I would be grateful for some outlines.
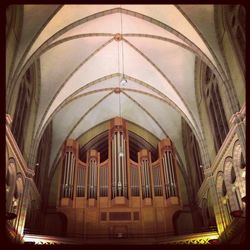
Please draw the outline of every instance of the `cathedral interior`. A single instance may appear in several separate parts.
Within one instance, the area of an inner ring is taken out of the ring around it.
[[[243,5],[128,5],[83,5],[33,5],[28,4],[6,6],[6,116],[5,178],[6,196],[6,240],[12,244],[119,245],[215,244],[243,244],[245,240],[246,194],[246,137],[245,104],[246,10]]]

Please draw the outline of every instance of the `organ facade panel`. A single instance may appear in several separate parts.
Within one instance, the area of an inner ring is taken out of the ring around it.
[[[66,215],[67,221],[67,235],[80,234],[84,237],[90,237],[98,234],[104,237],[126,237],[129,235],[135,235],[165,233],[171,234],[174,233],[172,218],[175,212],[182,209],[181,202],[178,191],[178,181],[176,175],[176,165],[175,149],[170,139],[166,138],[158,143],[158,159],[152,163],[151,152],[147,149],[142,149],[137,152],[137,162],[129,158],[129,139],[126,121],[118,117],[110,121],[108,140],[108,159],[100,163],[100,153],[94,148],[89,149],[87,152],[86,162],[82,162],[79,158],[79,145],[77,141],[70,139],[65,142],[62,149],[60,192],[57,210]]]

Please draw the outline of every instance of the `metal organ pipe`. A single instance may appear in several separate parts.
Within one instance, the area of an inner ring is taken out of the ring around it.
[[[120,152],[121,154],[120,149],[121,149],[120,142],[120,133],[118,130],[118,149],[117,147],[118,151],[117,149],[118,153],[118,196],[121,196],[122,194],[122,182],[121,178],[122,180],[121,175],[121,161],[120,157],[121,159],[120,155],[121,157]]]
[[[172,184],[173,191],[173,195],[176,196],[176,185],[174,173],[173,157],[173,156],[171,151],[170,153],[169,151],[170,164],[170,168],[171,170],[173,183]]]
[[[81,166],[79,169],[78,167],[77,180],[77,197],[83,197],[83,169]]]
[[[67,181],[68,186],[67,184],[68,189],[67,192],[69,193],[67,194],[69,198],[70,196],[70,188],[71,176],[71,172],[72,158],[72,154],[73,153],[69,152],[69,163],[68,168],[69,166],[68,179],[68,183]]]
[[[81,175],[80,171],[80,167],[77,174],[77,196],[79,196],[80,190],[80,173]]]
[[[68,186],[69,180],[68,182],[69,176],[69,165],[70,157],[69,152],[66,153],[67,157],[66,170],[66,175],[65,190],[65,196],[63,197],[68,197]]]
[[[160,178],[160,171],[159,166],[157,166],[153,168],[153,172],[154,186],[154,191],[156,196],[161,196],[162,194],[162,190]]]
[[[63,173],[64,177],[63,175],[62,191],[62,197],[65,197],[65,191],[66,177],[66,168],[67,164],[66,166],[67,162],[67,152],[65,155],[64,161],[63,164],[64,162],[63,167]]]
[[[90,198],[93,198],[94,193],[93,190],[94,186],[93,185],[94,180],[93,179],[93,161],[91,158],[90,162],[90,166],[91,180],[90,184],[91,186],[90,185],[91,194]]]
[[[69,183],[69,171],[70,157],[70,152],[65,153],[67,154],[67,159],[66,172],[66,176],[65,191],[65,197],[68,197],[68,193],[69,185],[68,187]]]
[[[114,172],[114,184],[115,182],[114,191],[114,197],[117,196],[117,149],[116,151],[117,143],[117,133],[115,133],[114,136],[114,159],[115,159],[113,168]]]
[[[96,198],[97,192],[97,164],[96,160],[93,160],[94,175],[93,180],[94,180],[93,185],[94,189],[93,187],[94,197],[95,198]]]
[[[116,187],[115,182],[115,149],[114,145],[115,137],[115,133],[112,139],[112,146],[111,144],[112,152],[112,197],[116,196],[115,195],[115,185]]]
[[[90,159],[89,164],[89,176],[88,180],[89,178],[88,193],[88,198],[96,198],[97,190],[97,163],[95,159]]]
[[[127,198],[127,170],[126,157],[126,153],[125,142],[124,133],[120,131],[116,131],[118,132],[115,132],[112,140],[112,192],[113,198],[117,196],[126,196]]]
[[[63,166],[64,170],[63,173],[62,192],[62,197],[74,198],[73,197],[73,189],[74,177],[75,159],[73,152],[69,151],[65,153],[64,165]]]
[[[176,184],[174,172],[173,157],[171,152],[170,151],[166,151],[163,156],[164,162],[163,160],[164,176],[166,191],[166,198],[170,197],[171,196],[176,196],[177,192],[176,191]]]
[[[123,187],[123,194],[126,198],[127,196],[127,172],[126,155],[126,149],[125,140],[122,132],[121,136],[122,140],[121,139],[122,149],[122,153],[123,153],[121,157],[122,163],[122,175],[123,179],[122,177],[123,185],[122,185]]]
[[[123,134],[121,134],[121,155],[120,153],[121,166],[122,182],[122,190],[124,197],[125,195],[125,166],[124,162],[125,164],[124,159],[124,145]]]
[[[151,184],[150,177],[149,164],[148,160],[143,159],[141,162],[141,172],[143,192],[143,198],[151,197]]]
[[[143,161],[141,161],[141,173],[142,177],[141,175],[142,181],[142,186],[143,194],[143,198],[145,198],[145,192],[146,194],[145,187],[145,175],[144,170]]]
[[[73,189],[74,185],[73,187],[74,177],[74,173],[75,161],[75,157],[73,153],[71,153],[72,157],[71,158],[71,169],[70,184],[70,197],[73,197]]]
[[[148,196],[151,197],[151,184],[150,173],[150,169],[149,162],[150,161],[146,160],[145,161],[147,172],[148,188],[147,186],[148,190]]]
[[[172,181],[173,183],[172,179],[171,168],[169,156],[169,152],[168,151],[164,153],[167,155],[167,168],[169,172],[169,182],[170,196],[172,196]]]
[[[71,193],[70,182],[71,184],[71,173],[72,159],[72,152],[70,152],[69,155],[69,164],[68,168],[69,166],[68,179],[68,186],[67,184],[68,188],[68,197],[70,197]]]
[[[148,178],[147,174],[147,170],[145,162],[145,160],[143,160],[144,173],[146,174],[144,174],[145,178],[145,185],[146,197],[148,197],[148,181],[147,176]]]
[[[163,163],[164,162],[163,166],[164,170],[164,174],[165,184],[166,194],[167,198],[166,196],[167,199],[170,195],[169,184],[170,180],[169,175],[168,166],[166,157],[166,153],[164,153],[163,159],[164,159]]]
[[[92,197],[91,196],[91,190],[90,192],[91,188],[90,189],[91,185],[91,162],[89,162],[88,171],[88,198]]]

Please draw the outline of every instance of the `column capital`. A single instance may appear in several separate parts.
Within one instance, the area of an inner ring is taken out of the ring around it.
[[[210,165],[207,165],[203,167],[204,171],[204,173],[205,177],[209,177],[212,176],[212,170]]]
[[[239,111],[232,115],[232,116],[229,121],[230,124],[232,125],[240,123],[243,121],[244,121],[246,115],[245,106],[246,105],[243,105],[240,111]]]

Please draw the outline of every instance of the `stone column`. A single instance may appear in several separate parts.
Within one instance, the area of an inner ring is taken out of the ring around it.
[[[244,104],[240,111],[233,114],[230,120],[230,125],[231,127],[236,126],[236,133],[239,139],[240,145],[241,145],[242,153],[245,163],[246,161],[246,155],[245,151],[246,147],[246,117],[245,110],[245,106]]]
[[[218,194],[216,188],[215,178],[212,174],[211,168],[210,166],[206,166],[204,169],[204,171],[205,179],[207,180],[211,196],[212,200],[213,206],[216,222],[218,233],[221,234],[225,229],[224,221],[223,219],[223,215],[221,209],[219,205],[219,199]]]

